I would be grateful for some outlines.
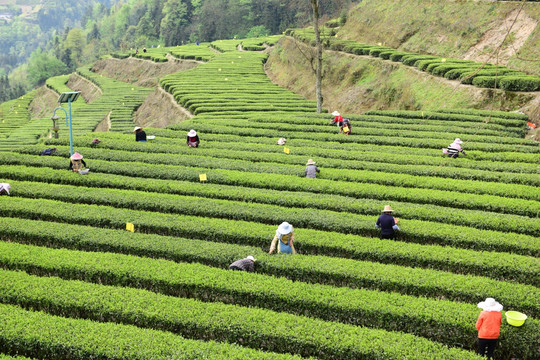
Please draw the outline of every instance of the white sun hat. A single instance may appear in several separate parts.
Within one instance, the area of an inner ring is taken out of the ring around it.
[[[196,131],[193,129],[189,131],[187,135],[190,137],[193,137],[197,135]]]
[[[284,223],[280,224],[277,230],[280,234],[284,235],[292,232],[292,225],[287,222],[282,222]]]
[[[460,138],[456,138],[454,141],[454,143],[461,144],[463,143],[461,139]]]
[[[0,183],[0,192],[5,190],[9,196],[10,184],[8,183]]]
[[[135,131],[142,129],[141,127],[137,126],[136,126],[133,131],[133,132],[137,132]]]
[[[334,111],[334,113],[333,111],[331,115],[336,116],[340,116],[340,113],[338,111]]]
[[[306,165],[314,165],[317,163],[311,159],[310,159],[308,160]]]
[[[478,307],[484,310],[485,311],[501,311],[504,307],[493,298],[486,298],[486,300],[482,302],[478,303]]]
[[[251,256],[247,256],[247,259],[252,260],[254,263],[256,260],[254,257],[250,255]]]

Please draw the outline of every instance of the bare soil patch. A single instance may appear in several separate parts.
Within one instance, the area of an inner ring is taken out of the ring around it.
[[[36,95],[31,103],[30,102],[29,111],[32,118],[41,118],[51,116],[54,109],[57,105],[58,96],[59,96],[56,92],[50,89],[45,86],[41,86],[37,91]]]
[[[142,127],[146,127],[163,128],[167,126],[181,122],[194,116],[184,108],[179,105],[172,96],[160,87],[158,87],[155,91],[148,96],[135,114],[135,120],[136,124]]]
[[[102,90],[96,85],[90,81],[74,73],[70,77],[67,86],[75,91],[80,91],[82,96],[87,103],[91,103],[102,95]]]
[[[497,21],[492,26],[481,38],[478,43],[469,49],[464,55],[464,59],[482,62],[487,61],[507,65],[511,57],[517,53],[538,25],[538,21],[526,14],[526,12],[515,9],[504,18]],[[497,48],[501,47],[497,58]],[[505,38],[511,28],[509,36]]]
[[[168,57],[170,61],[163,63],[157,63],[147,60],[129,58],[121,60],[113,58],[103,59],[96,62],[92,68],[92,71],[117,80],[145,87],[154,87],[158,85],[160,78],[168,74],[174,73],[191,69],[199,65],[199,62],[193,61],[175,59],[174,57]]]

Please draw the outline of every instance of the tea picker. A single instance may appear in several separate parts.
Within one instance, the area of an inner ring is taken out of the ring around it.
[[[229,269],[234,270],[241,271],[254,272],[254,264],[256,260],[253,256],[250,255],[243,259],[238,260],[232,263],[229,267]]]
[[[380,239],[395,239],[395,231],[400,231],[400,229],[397,225],[397,220],[392,215],[393,209],[388,205],[386,205],[383,210],[383,214],[379,216],[376,222],[375,227],[381,230]]]
[[[270,249],[268,254],[272,254],[277,246],[277,252],[280,253],[296,254],[296,251],[294,247],[294,233],[292,225],[286,222],[282,222],[284,223],[280,224],[272,241]]]
[[[145,132],[141,127],[137,126],[136,126],[133,131],[134,132],[136,137],[135,140],[138,142],[147,142],[147,137]]]
[[[10,192],[11,187],[9,183],[0,183],[0,195],[10,195],[9,190]]]
[[[453,143],[450,144],[447,149],[442,149],[443,153],[447,155],[449,156],[447,157],[455,158],[459,157],[459,152],[463,153],[463,155],[466,155],[465,151],[462,149],[461,145],[463,142],[460,138],[456,138]]]
[[[198,136],[196,131],[192,129],[187,134],[187,140],[186,142],[189,147],[195,147],[195,148],[199,146],[200,142],[199,136]]]
[[[492,298],[486,298],[485,301],[478,303],[478,307],[483,310],[480,314],[476,323],[476,327],[478,331],[478,352],[481,356],[485,356],[489,359],[494,359],[493,355],[500,332],[501,320],[501,313],[503,306]]]
[[[75,152],[70,158],[69,170],[71,170],[75,172],[79,172],[80,174],[84,175],[88,174],[89,170],[90,169],[85,169],[87,166],[84,160],[83,161],[83,156],[77,152]]]
[[[311,159],[309,159],[306,165],[307,165],[305,171],[305,177],[308,178],[316,178],[316,174],[320,171],[316,165],[315,166],[316,163]]]
[[[335,116],[334,117],[334,118],[331,122],[331,124],[335,124],[339,127],[341,128],[343,122],[343,118],[338,111],[334,111],[331,115]]]

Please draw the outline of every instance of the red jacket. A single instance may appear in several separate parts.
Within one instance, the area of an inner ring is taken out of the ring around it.
[[[334,123],[338,123],[343,121],[343,117],[339,115],[337,116],[335,116],[334,121]]]
[[[482,311],[479,316],[476,325],[478,332],[478,338],[485,339],[497,339],[499,336],[502,316],[500,311]]]

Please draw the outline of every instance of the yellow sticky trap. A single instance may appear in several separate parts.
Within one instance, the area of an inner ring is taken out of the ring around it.
[[[286,147],[285,146],[283,150],[285,154],[290,154],[290,149]]]
[[[378,46],[382,46],[382,43],[380,42],[379,41]]]
[[[228,81],[228,78],[225,78],[224,81]]]
[[[207,175],[205,174],[200,174],[199,177],[201,182],[203,182],[207,181]]]
[[[421,115],[423,118],[424,116],[424,112],[422,110]]]
[[[128,223],[130,222],[126,223],[126,230],[129,231],[134,232],[134,224],[132,223]]]
[[[238,56],[238,58],[241,58],[241,56]]]
[[[131,88],[132,91],[134,91],[134,88]]]
[[[442,62],[446,62],[446,58],[442,58],[441,61]]]
[[[220,68],[218,68],[218,71],[221,72],[223,70]]]

